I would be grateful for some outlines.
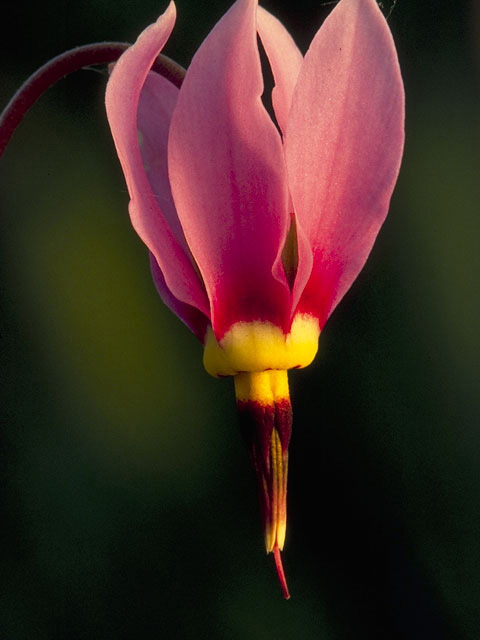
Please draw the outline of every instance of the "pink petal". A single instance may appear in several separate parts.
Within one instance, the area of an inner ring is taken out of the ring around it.
[[[280,21],[262,7],[258,7],[257,14],[257,27],[259,35],[271,66],[275,82],[275,86],[272,92],[272,100],[276,118],[282,132],[285,133],[290,108],[294,89],[303,60],[302,55],[288,32]]]
[[[257,14],[257,30],[270,63],[275,82],[274,88],[272,92],[272,101],[277,121],[281,131],[285,134],[294,90],[303,61],[303,57],[290,35],[280,21],[262,7],[258,7]],[[292,293],[292,310],[294,310],[310,274],[312,266],[312,253],[309,242],[302,230],[298,225],[295,217],[297,233],[298,252],[301,257],[300,269],[302,274],[297,274]],[[277,277],[282,266],[277,263],[274,273]],[[289,197],[289,210],[293,215],[293,206]]]
[[[310,243],[313,251],[313,270],[299,304],[299,309],[318,316],[322,327],[336,305],[351,285],[366,261],[378,232],[386,216],[392,191],[399,171],[404,139],[404,91],[394,44],[386,22],[375,0],[341,0],[315,37],[302,65],[292,103],[285,140],[286,158],[290,189],[299,223]],[[300,254],[297,278],[303,279],[305,275]]]
[[[174,205],[168,178],[167,155],[168,135],[172,113],[177,101],[179,90],[170,81],[156,73],[150,71],[142,88],[138,107],[137,122],[140,150],[144,168],[157,203],[175,237],[189,256],[189,250]],[[209,319],[196,308],[178,300],[167,287],[164,276],[154,256],[150,252],[150,262],[153,279],[160,296],[165,304],[186,324],[203,343]]]
[[[159,207],[170,229],[175,237],[188,253],[188,249],[176,211],[172,196],[168,177],[167,154],[168,135],[172,114],[178,98],[179,89],[168,80],[157,73],[149,72],[141,91],[137,115],[137,125],[139,140],[139,146],[143,164],[152,191],[156,198]]]
[[[154,256],[150,252],[150,261],[152,276],[158,292],[162,300],[185,324],[197,337],[203,344],[209,322],[208,318],[195,307],[180,301],[172,295],[171,291],[167,286],[162,272]]]
[[[169,175],[177,211],[188,242],[203,277],[210,301],[212,323],[218,340],[235,321],[261,319],[286,327],[290,312],[290,295],[285,277],[280,281],[271,274],[284,243],[289,223],[285,169],[280,135],[264,108],[261,99],[263,84],[256,38],[256,0],[238,0],[211,32],[196,54],[186,74],[172,119],[169,142]]]
[[[167,223],[165,216],[154,194],[143,165],[138,142],[137,123],[137,113],[140,93],[153,62],[169,37],[175,21],[175,6],[172,1],[164,14],[141,34],[136,43],[125,52],[115,66],[107,87],[106,100],[107,114],[120,161],[124,172],[131,200],[129,208],[132,224],[143,241],[153,254],[164,275],[168,288],[177,299],[191,305],[208,314],[208,304],[203,287],[192,263]],[[150,117],[155,118],[156,114],[152,113]]]

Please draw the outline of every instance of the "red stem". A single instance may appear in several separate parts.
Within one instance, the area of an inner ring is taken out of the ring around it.
[[[66,76],[73,72],[92,65],[102,65],[115,62],[130,45],[126,43],[105,42],[81,46],[62,53],[45,64],[30,76],[18,90],[0,115],[0,158],[6,148],[11,137],[19,124],[30,108],[48,88]],[[165,56],[159,55],[154,64],[152,69],[166,78],[180,88],[185,73],[184,69]]]

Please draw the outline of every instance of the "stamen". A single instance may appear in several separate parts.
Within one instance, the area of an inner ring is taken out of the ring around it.
[[[288,386],[287,371],[270,370],[259,372],[243,372],[235,375],[235,387],[241,427],[248,446],[257,478],[259,496],[263,522],[266,553],[274,553],[276,566],[284,597],[289,599],[289,595],[280,555],[285,541],[287,511],[286,506],[288,455],[288,447],[291,433],[292,417]]]

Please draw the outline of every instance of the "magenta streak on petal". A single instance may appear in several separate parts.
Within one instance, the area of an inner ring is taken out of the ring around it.
[[[106,101],[107,113],[118,154],[124,173],[131,199],[129,210],[133,226],[141,238],[153,254],[162,271],[168,287],[176,298],[199,309],[205,314],[209,313],[208,303],[204,289],[192,263],[170,228],[154,194],[143,166],[138,143],[137,122],[137,112],[140,92],[153,62],[169,37],[175,21],[175,6],[172,2],[162,16],[142,33],[135,44],[126,51],[116,64],[107,86]]]
[[[313,313],[318,316],[322,326],[363,267],[387,212],[390,198],[399,171],[404,139],[404,91],[394,44],[386,22],[375,0],[341,0],[316,35],[302,65],[292,102],[285,142],[286,158],[290,189],[298,220],[314,252],[313,271],[299,303],[299,310]]]
[[[207,327],[210,323],[207,317],[195,307],[182,302],[175,298],[167,286],[162,272],[154,256],[150,252],[150,261],[152,276],[158,292],[163,302],[169,307],[172,312],[176,314],[203,344],[205,338]]]
[[[218,339],[235,321],[261,319],[271,321],[281,326],[287,326],[290,312],[290,295],[285,275],[282,282],[272,275],[272,268],[286,237],[289,221],[285,168],[280,134],[262,104],[263,83],[256,37],[256,0],[238,0],[211,32],[196,54],[186,74],[172,119],[169,141],[169,175],[177,211],[188,242],[203,277],[210,301],[213,327]]]

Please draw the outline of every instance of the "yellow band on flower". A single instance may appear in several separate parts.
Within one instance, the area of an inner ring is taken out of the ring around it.
[[[232,326],[219,343],[215,337],[213,331],[209,328],[205,344],[204,357],[204,365],[207,372],[216,377],[221,376],[235,375],[240,372],[259,372],[271,369],[286,370],[293,368],[303,368],[312,362],[317,351],[320,331],[317,318],[306,314],[297,314],[293,320],[290,333],[285,335],[281,328],[269,322],[256,321],[252,322],[238,322]]]

